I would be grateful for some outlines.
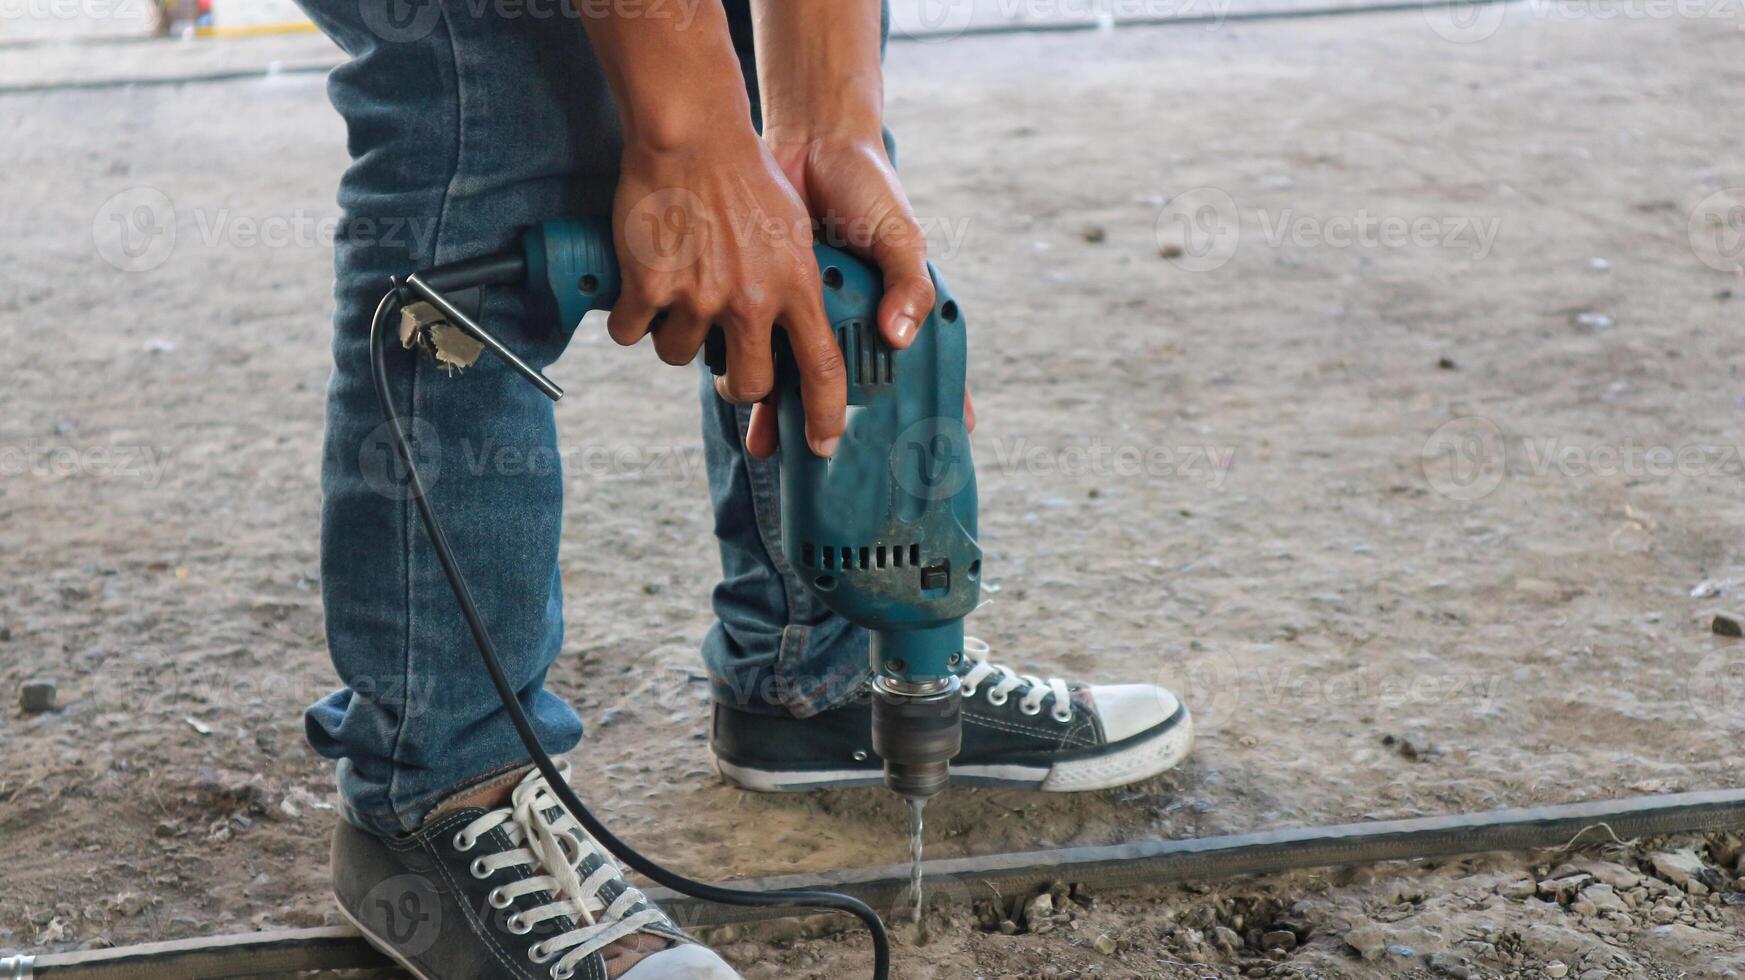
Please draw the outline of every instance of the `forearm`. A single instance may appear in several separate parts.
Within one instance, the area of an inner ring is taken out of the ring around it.
[[[752,0],[753,16],[765,138],[773,145],[802,143],[828,137],[846,137],[877,140],[882,132],[883,94],[881,56],[881,0]]]
[[[627,145],[669,150],[704,140],[752,134],[750,107],[720,0],[700,0],[694,19],[620,15],[613,4],[602,5],[596,0],[574,0],[593,48],[600,60],[617,103]]]

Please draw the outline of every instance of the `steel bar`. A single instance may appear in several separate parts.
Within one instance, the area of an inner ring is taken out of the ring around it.
[[[1745,828],[1745,790],[1717,790],[1452,815],[1288,829],[1184,840],[1160,840],[926,861],[925,874],[931,899],[960,903],[998,896],[1009,898],[1058,880],[1103,889],[1132,888],[1193,880],[1206,881],[1316,867],[1335,867],[1490,852],[1587,845],[1616,840]],[[0,978],[75,980],[182,980],[384,966],[386,961],[348,929],[318,929],[194,939],[106,950],[40,955],[27,967],[0,958]],[[732,882],[739,887],[825,889],[844,892],[895,914],[909,889],[909,865],[897,865],[818,874],[782,876]],[[685,927],[705,927],[795,915],[794,909],[739,908],[702,903],[653,888],[648,892]]]
[[[481,343],[554,402],[561,400],[564,394],[561,388],[527,363],[442,294],[425,283],[418,274],[408,276],[404,284],[415,292],[453,324]]]
[[[1513,851],[1745,827],[1745,790],[1717,790],[1418,818],[1287,829],[1193,839],[1142,841],[1122,844],[932,860],[924,864],[927,887],[936,897],[965,901],[1017,894],[1058,880],[1105,889],[1212,880],[1308,868],[1347,866],[1498,851]],[[884,910],[898,911],[909,886],[910,866],[906,863],[866,869],[764,878],[736,884],[775,888],[820,888],[848,893]],[[772,917],[757,910],[701,906],[681,896],[650,893],[683,924],[714,925]]]
[[[371,969],[393,965],[350,928],[320,928],[194,938],[99,950],[39,955],[23,966],[0,958],[0,979],[31,980],[35,977],[67,978],[71,980],[203,980],[226,977],[288,975],[315,970]]]

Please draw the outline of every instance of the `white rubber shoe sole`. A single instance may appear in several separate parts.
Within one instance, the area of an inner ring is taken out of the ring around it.
[[[1046,792],[1082,792],[1115,788],[1156,776],[1180,764],[1190,752],[1194,741],[1192,715],[1183,707],[1174,723],[1148,736],[1138,736],[1104,754],[1059,761],[1050,766],[1001,765],[952,765],[953,783],[1031,789]],[[728,783],[753,792],[797,792],[821,789],[883,785],[882,772],[866,769],[774,771],[734,764],[716,757],[717,771]]]
[[[1190,753],[1194,740],[1192,715],[1183,707],[1179,721],[1154,735],[1104,755],[1059,762],[1052,768],[1040,789],[1046,792],[1079,792],[1109,789],[1127,785],[1158,775],[1180,764]]]
[[[392,946],[378,937],[360,922],[335,896],[335,903],[342,916],[361,934],[370,945],[393,961],[402,969],[418,980],[432,980],[394,950]]]
[[[696,944],[682,944],[645,957],[617,980],[742,980],[741,975],[734,970],[712,950]],[[342,916],[352,924],[371,946],[388,957],[402,969],[418,980],[436,980],[423,973],[370,931],[341,904],[335,901]]]

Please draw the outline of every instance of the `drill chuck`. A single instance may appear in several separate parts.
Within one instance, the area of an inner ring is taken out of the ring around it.
[[[962,697],[960,680],[954,676],[914,684],[883,675],[873,681],[872,736],[874,751],[883,759],[886,787],[910,800],[927,800],[941,791],[950,783],[949,761],[957,755],[961,746]]]

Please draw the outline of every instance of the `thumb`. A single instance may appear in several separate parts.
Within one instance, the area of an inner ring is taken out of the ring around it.
[[[872,244],[872,256],[883,276],[885,290],[878,310],[878,324],[883,337],[896,349],[906,349],[911,345],[920,327],[932,310],[936,294],[926,259],[926,240],[912,217],[904,214],[893,216],[880,225]]]

